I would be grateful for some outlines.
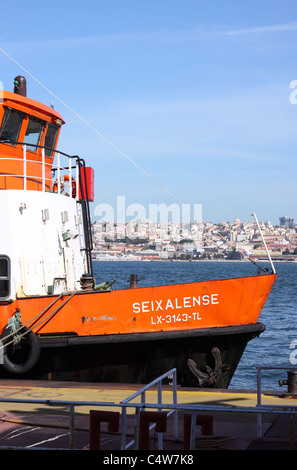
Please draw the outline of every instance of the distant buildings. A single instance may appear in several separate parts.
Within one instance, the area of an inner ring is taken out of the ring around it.
[[[280,224],[281,226],[285,226],[289,228],[293,228],[294,226],[294,218],[292,218],[288,216],[283,216],[279,218]]]
[[[248,257],[255,259],[267,259],[267,254],[261,237],[254,221],[242,222],[237,216],[233,222],[222,222],[215,224],[210,222],[181,224],[171,222],[165,223],[153,223],[147,219],[123,223],[105,222],[94,222],[93,227],[94,257],[107,256],[116,259],[132,259],[181,259],[201,260],[206,259],[242,259]],[[274,226],[269,222],[260,222],[261,230],[271,257],[275,260],[297,260],[297,227],[292,217],[280,217],[280,226]]]

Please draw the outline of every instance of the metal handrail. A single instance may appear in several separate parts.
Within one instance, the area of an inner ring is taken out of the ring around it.
[[[111,407],[124,409],[129,408],[135,409],[135,411],[140,410],[144,408],[149,409],[157,409],[161,411],[163,409],[170,409],[176,412],[192,412],[194,416],[198,411],[215,412],[245,413],[249,413],[258,415],[263,414],[283,414],[290,415],[295,417],[297,414],[297,405],[289,407],[287,406],[265,406],[247,407],[241,406],[237,407],[225,405],[205,405],[197,404],[193,405],[185,404],[178,404],[128,403],[123,403],[92,401],[57,400],[34,399],[0,398],[0,403],[12,403],[35,404],[50,406],[69,406],[69,413],[70,417],[69,432],[70,435],[69,450],[74,450],[74,421],[75,407],[79,406],[96,407]],[[192,442],[195,440],[191,437],[190,441]],[[0,450],[5,447],[0,446]]]
[[[280,406],[270,405],[263,405],[259,403],[255,406],[238,406],[220,405],[184,404],[178,404],[174,398],[174,403],[147,403],[146,401],[138,403],[131,403],[131,401],[139,395],[143,398],[143,393],[173,372],[172,369],[140,390],[119,403],[111,402],[89,401],[65,400],[29,399],[7,398],[0,398],[0,403],[12,403],[35,404],[50,406],[69,406],[69,413],[70,417],[69,422],[69,450],[75,449],[74,436],[74,425],[75,407],[79,406],[96,407],[106,407],[121,408],[122,414],[122,420],[125,419],[127,408],[134,409],[136,414],[144,409],[170,410],[175,413],[180,412],[192,412],[192,422],[195,422],[195,417],[197,413],[202,411],[209,412],[216,412],[245,413],[256,414],[258,417],[264,414],[278,414],[290,415],[294,420],[297,414],[297,404],[292,406],[284,405]],[[193,450],[195,445],[194,426],[191,426],[190,449]],[[126,435],[122,435],[127,431],[126,426],[121,426],[121,439],[121,443],[126,442]],[[295,435],[291,435],[291,440],[293,443]],[[121,445],[121,449],[127,449],[127,446],[123,447]],[[7,447],[0,446],[0,450]],[[139,440],[136,438],[136,445]],[[173,390],[177,390],[174,385]],[[260,367],[263,369],[269,367]],[[40,450],[40,446],[36,449]]]
[[[265,370],[296,370],[296,367],[291,366],[285,367],[287,366],[281,366],[257,365],[259,366],[255,366],[257,371],[257,402],[256,406],[259,407],[264,408],[268,406],[269,405],[263,405],[262,402],[262,371]],[[262,435],[262,416],[260,413],[257,417],[258,436],[261,437]]]
[[[3,143],[14,145],[27,145],[31,147],[40,148],[42,149],[51,151],[53,154],[58,153],[67,157],[72,158],[77,158],[77,156],[72,156],[56,149],[49,147],[26,142],[14,141],[9,140],[5,139],[0,139],[0,144]]]
[[[139,440],[139,430],[140,412],[141,408],[137,407],[135,420],[136,424],[136,439],[127,444],[126,443],[126,405],[136,398],[140,396],[142,403],[146,403],[146,392],[154,386],[157,385],[158,399],[158,405],[162,404],[162,381],[169,376],[172,375],[173,383],[172,381],[173,389],[172,388],[173,396],[173,405],[177,406],[177,372],[175,368],[174,368],[159,377],[151,382],[150,383],[121,402],[122,408],[122,422],[121,445],[121,449],[126,449],[130,447],[134,444],[136,448],[138,448]],[[177,440],[178,436],[178,418],[176,409],[173,409],[167,413],[167,417],[174,413],[174,436]],[[162,450],[163,444],[162,437],[162,433],[158,433],[158,437],[159,449]],[[153,429],[156,425],[152,424],[149,429]],[[157,407],[159,411],[162,411],[162,408]]]

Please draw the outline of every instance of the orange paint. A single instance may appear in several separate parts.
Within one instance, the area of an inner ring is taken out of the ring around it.
[[[29,326],[38,334],[66,333],[74,333],[79,336],[135,333],[162,331],[168,331],[218,327],[256,323],[277,276],[273,275],[259,276],[184,284],[121,290],[106,292],[92,291],[84,292],[78,291],[71,299],[69,295],[59,298],[55,296],[20,298],[11,305],[4,307],[7,311],[7,315],[2,315],[2,330],[6,324],[8,318],[19,307],[23,324]],[[56,300],[55,304],[40,317],[38,315]],[[66,304],[59,310],[59,307],[67,300]]]
[[[1,163],[0,182],[0,189],[24,189],[24,182],[23,177],[26,170],[27,182],[26,189],[33,190],[42,190],[42,149],[38,147],[35,151],[30,150],[29,143],[27,144],[26,163],[24,163],[24,159],[23,146],[0,142],[0,159]],[[58,132],[54,148],[56,147],[60,131],[60,127],[64,122],[63,118],[55,111],[51,108],[26,97],[21,96],[10,92],[4,91],[2,95],[2,102],[0,105],[0,122],[2,124],[5,108],[10,108],[24,114],[22,124],[17,138],[18,142],[26,142],[26,132],[29,116],[42,120],[46,123],[39,140],[38,145],[41,146],[46,145],[45,141],[48,124],[58,124]],[[51,191],[51,171],[53,160],[52,156],[45,156],[45,167],[46,189]]]

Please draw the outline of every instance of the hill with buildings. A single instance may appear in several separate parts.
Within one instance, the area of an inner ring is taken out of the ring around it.
[[[267,259],[267,254],[255,222],[242,222],[237,216],[232,223],[224,222],[216,224],[212,222],[180,224],[171,222],[165,223],[152,223],[149,219],[135,220],[124,223],[102,221],[93,223],[93,257],[98,259],[115,260],[237,260],[246,258],[257,259]],[[273,260],[281,260],[292,261],[297,260],[297,226],[291,217],[280,217],[282,225],[274,226],[269,222],[260,222],[261,230],[270,254]]]

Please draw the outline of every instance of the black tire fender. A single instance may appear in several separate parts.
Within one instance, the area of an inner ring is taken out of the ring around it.
[[[3,358],[3,362],[2,366],[6,371],[16,375],[23,374],[27,372],[35,366],[39,359],[40,355],[40,346],[38,338],[33,331],[26,327],[23,327],[20,332],[26,339],[28,346],[29,351],[26,354],[24,362],[14,362],[10,357],[9,353],[11,348],[13,348],[13,344],[11,345],[5,346],[5,334],[2,334],[0,338],[3,340],[4,348]],[[6,342],[8,342],[12,339],[10,337]],[[20,348],[22,347],[22,343],[20,343]]]

